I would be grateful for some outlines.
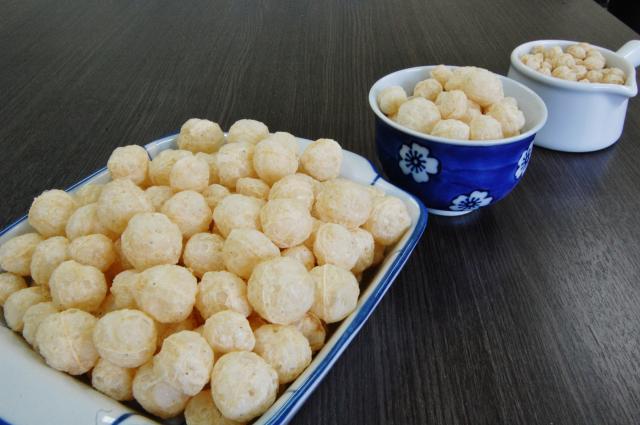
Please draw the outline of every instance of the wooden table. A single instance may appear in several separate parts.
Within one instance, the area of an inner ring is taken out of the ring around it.
[[[365,98],[374,80],[393,70],[424,64],[473,64],[506,74],[511,50],[523,41],[545,38],[585,40],[613,49],[638,36],[591,0],[507,1],[477,2],[458,0],[349,1],[130,1],[7,0],[0,11],[0,182],[0,225],[5,225],[27,211],[33,197],[46,188],[66,186],[104,165],[114,146],[145,143],[176,130],[188,117],[207,117],[227,127],[238,118],[251,117],[267,123],[271,128],[310,138],[332,137],[349,149],[375,160],[373,116]],[[622,139],[610,149],[590,154],[563,154],[537,148],[525,178],[509,197],[494,206],[459,219],[432,217],[422,242],[371,319],[293,421],[298,424],[625,424],[640,423],[640,101],[631,100]]]

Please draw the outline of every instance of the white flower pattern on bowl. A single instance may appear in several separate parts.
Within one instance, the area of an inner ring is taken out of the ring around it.
[[[414,180],[419,183],[429,181],[429,174],[437,174],[439,162],[436,158],[429,157],[429,149],[421,146],[415,143],[412,143],[411,147],[403,144],[399,152],[400,158],[399,166],[405,175],[411,174]]]
[[[516,169],[515,176],[517,179],[521,178],[524,174],[530,161],[533,147],[533,143],[532,141],[527,150],[523,152],[518,162],[518,168]]]
[[[460,195],[453,200],[451,205],[450,205],[449,209],[455,211],[472,211],[485,206],[489,204],[493,199],[493,198],[487,195],[490,194],[486,191],[474,191],[468,195]]]

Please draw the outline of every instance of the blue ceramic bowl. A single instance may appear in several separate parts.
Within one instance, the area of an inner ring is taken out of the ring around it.
[[[399,125],[380,111],[377,102],[378,93],[384,88],[395,85],[403,87],[407,93],[412,93],[416,83],[429,77],[432,65],[401,70],[383,77],[374,84],[369,93],[369,103],[376,116],[376,141],[378,157],[390,181],[419,197],[433,214],[452,216],[461,215],[492,204],[505,197],[521,180],[531,158],[534,137],[547,120],[547,110],[541,98],[527,87],[508,78],[500,76],[506,96],[514,97],[527,120],[520,135],[499,140],[479,141],[469,141],[453,140],[424,134]]]

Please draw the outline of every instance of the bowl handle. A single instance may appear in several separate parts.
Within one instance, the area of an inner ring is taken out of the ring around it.
[[[619,49],[616,53],[624,58],[631,63],[634,67],[638,67],[640,64],[640,40],[630,40]]]

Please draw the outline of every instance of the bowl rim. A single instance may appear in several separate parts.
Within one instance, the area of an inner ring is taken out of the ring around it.
[[[548,116],[548,112],[545,104],[539,95],[525,85],[511,78],[495,73],[501,80],[506,80],[518,86],[530,96],[533,102],[538,104],[543,113],[542,119],[526,132],[509,138],[478,141],[450,139],[423,133],[413,130],[398,124],[389,118],[379,109],[374,91],[378,89],[378,86],[382,80],[393,75],[406,73],[412,71],[429,71],[438,65],[425,65],[401,69],[385,75],[378,79],[371,87],[368,94],[369,105],[376,116],[386,124],[397,130],[419,139],[451,145],[478,147],[505,145],[521,141],[534,136],[543,127],[547,120]],[[450,68],[457,68],[461,66],[449,65],[444,65]]]
[[[523,64],[520,60],[520,56],[530,51],[532,47],[539,45],[547,46],[552,45],[566,46],[579,43],[578,41],[554,39],[544,39],[540,40],[535,40],[520,44],[511,52],[510,59],[511,65],[526,76],[541,83],[560,88],[579,92],[600,93],[606,92],[623,95],[629,97],[634,97],[637,93],[637,88],[635,76],[635,69],[629,61],[615,52],[600,46],[590,43],[595,48],[602,53],[616,57],[623,61],[627,66],[627,79],[624,85],[611,84],[607,83],[591,83],[587,84],[566,80],[551,76],[546,75],[536,71]]]

